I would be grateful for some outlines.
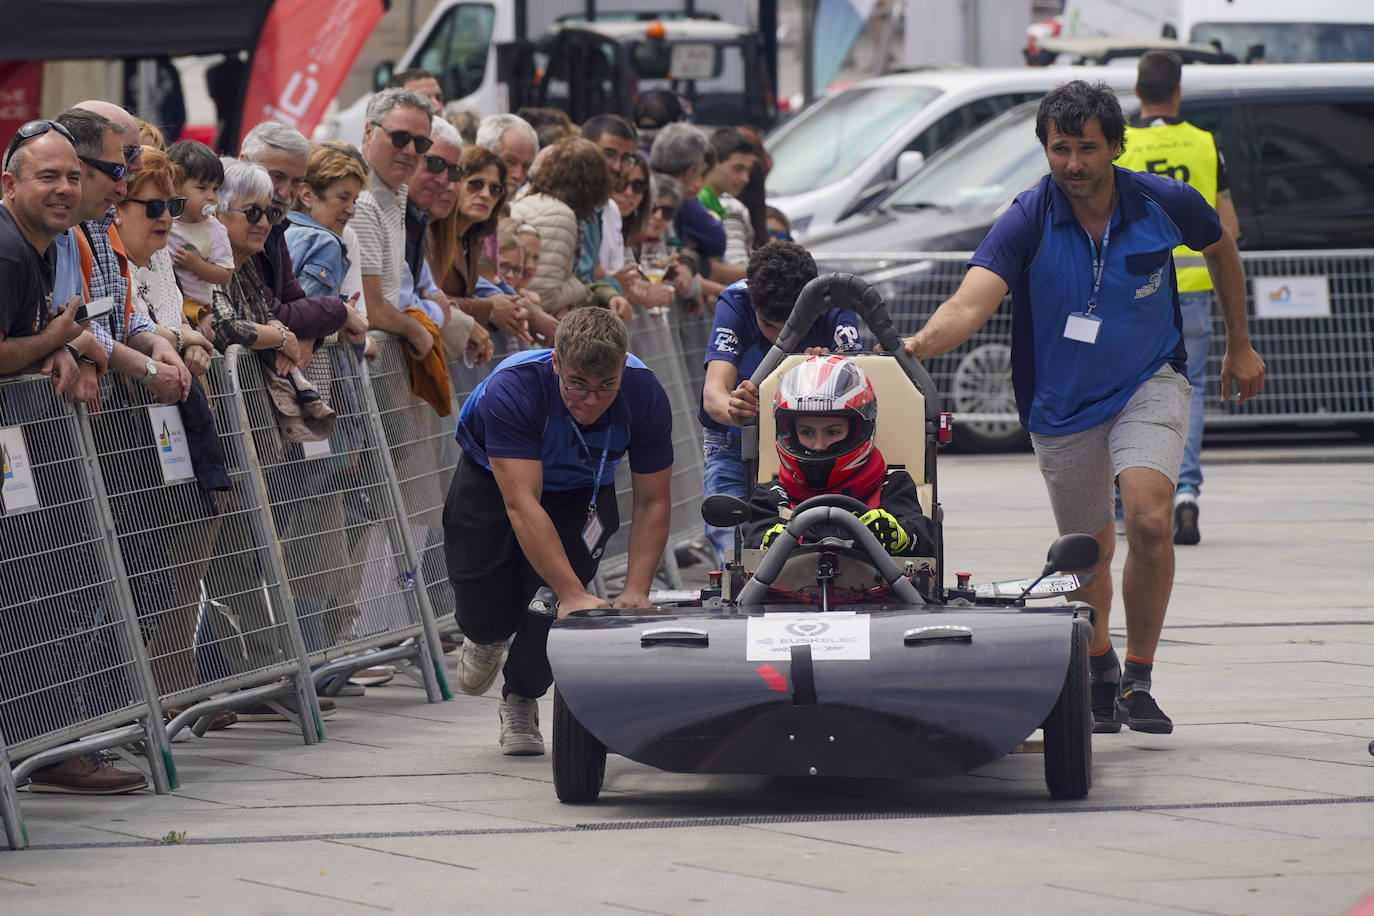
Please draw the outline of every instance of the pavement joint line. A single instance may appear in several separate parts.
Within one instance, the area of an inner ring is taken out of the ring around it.
[[[847,893],[844,890],[787,879],[776,878],[760,874],[713,867],[691,862],[675,861],[673,865],[680,868],[706,871],[715,874],[760,881],[840,894]]]
[[[753,815],[625,821],[612,821],[562,825],[553,824],[531,827],[456,828],[447,830],[387,831],[200,838],[185,838],[177,846],[297,842],[324,842],[344,840],[421,838],[566,833],[814,823],[974,817],[1004,817],[1018,815],[1132,813],[1220,810],[1374,803],[1374,795],[1334,796],[1327,797],[1288,799],[1263,799],[1247,801],[1074,806],[1006,807],[984,810],[949,809],[924,811]],[[166,846],[161,841],[150,839],[119,843],[30,844],[30,850],[66,850]],[[1267,786],[1279,790],[1284,786]]]
[[[382,906],[352,899],[334,896],[254,879],[239,877],[239,881],[250,884],[277,890],[300,894],[316,898],[344,903],[386,912],[395,912],[394,908]]]
[[[1059,890],[1084,894],[1103,899],[1131,904],[1138,904],[1142,902],[1134,898],[1127,897],[1097,889],[1052,883],[1048,883],[1044,886]],[[1203,914],[1207,916],[1225,916],[1226,911],[1222,911],[1198,909],[1174,904],[1167,904],[1150,900],[1149,905],[1157,908],[1162,911],[1170,911]]]
[[[355,849],[385,854],[416,861],[424,862],[469,871],[478,871],[478,867],[451,862],[426,857],[372,846],[356,841],[328,840],[329,844],[344,846]]]

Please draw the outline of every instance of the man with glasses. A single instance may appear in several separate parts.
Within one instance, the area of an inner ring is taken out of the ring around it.
[[[615,285],[617,292],[636,275],[636,264],[626,264],[621,215],[614,199],[607,199],[590,219],[581,223],[576,274],[587,283],[605,279]],[[597,145],[605,157],[612,179],[612,187],[619,187],[633,162],[637,147],[637,136],[634,126],[618,115],[602,114],[588,119],[583,125],[582,136]]]
[[[362,152],[371,170],[368,187],[359,196],[352,224],[359,241],[358,259],[371,328],[397,335],[413,359],[423,359],[433,347],[434,338],[421,322],[404,313],[400,305],[406,252],[405,212],[409,189],[407,184],[431,147],[431,113],[427,99],[407,89],[393,88],[376,93],[367,104]]]
[[[507,167],[507,188],[506,201],[512,201],[520,187],[525,184],[529,171],[539,150],[538,136],[533,127],[525,120],[514,114],[503,113],[490,115],[482,119],[477,130],[476,145],[484,147],[501,157]]]
[[[155,401],[165,404],[180,402],[188,395],[192,376],[171,344],[159,336],[150,316],[128,307],[130,269],[119,234],[115,204],[124,198],[131,177],[142,165],[141,147],[136,155],[128,155],[128,148],[138,139],[137,126],[130,114],[106,101],[90,100],[58,114],[57,122],[69,127],[85,169],[73,237],[79,250],[84,290],[88,302],[110,296],[115,305],[105,317],[92,322],[92,331],[107,349],[109,368],[144,386]]]
[[[294,127],[278,121],[264,121],[253,128],[244,138],[240,151],[241,158],[260,166],[268,172],[273,188],[271,205],[265,214],[272,227],[261,251],[254,256],[262,282],[265,301],[269,311],[301,341],[320,340],[346,326],[355,338],[361,338],[367,328],[363,316],[348,307],[342,298],[335,296],[308,297],[296,278],[285,237],[287,224],[286,215],[294,208],[304,182],[310,150],[309,142]]]
[[[55,239],[77,219],[83,169],[70,132],[56,121],[40,120],[24,124],[8,145],[2,162],[3,203],[0,207],[0,376],[39,371],[52,376],[58,392],[73,401],[78,380],[78,360],[89,353],[103,358],[104,350],[76,319],[79,296],[53,303],[56,262]],[[73,556],[65,556],[67,563],[23,559],[23,552],[42,552],[56,541],[45,522],[53,517],[8,515],[0,503],[0,544],[25,546],[20,555],[0,557],[0,647],[5,655],[6,702],[0,710],[0,729],[12,743],[56,729],[86,701],[100,698],[82,696],[77,682],[59,683],[72,672],[91,668],[81,654],[99,635],[80,632],[81,598],[71,594]],[[31,777],[31,790],[75,794],[123,794],[147,787],[143,775],[119,770],[95,754],[85,754],[36,770]],[[65,476],[76,459],[69,437],[42,435],[28,438],[30,465],[43,504],[51,507],[73,497]],[[51,417],[53,405],[22,397],[22,387],[6,401],[4,423]]]
[[[634,525],[624,590],[614,603],[615,607],[648,607],[652,578],[666,544],[671,510],[671,409],[665,392],[650,369],[628,352],[628,334],[622,322],[604,308],[574,308],[557,328],[553,350],[524,351],[507,358],[475,389],[462,408],[455,434],[463,452],[444,507],[445,550],[459,624],[466,637],[458,665],[460,688],[470,696],[486,693],[504,666],[500,743],[506,755],[538,755],[545,751],[538,725],[537,701],[553,682],[545,646],[552,618],[528,610],[538,590],[546,585],[556,595],[558,616],[608,604],[585,589],[597,570],[606,541],[620,527],[614,483],[616,466],[628,453],[632,475]]]

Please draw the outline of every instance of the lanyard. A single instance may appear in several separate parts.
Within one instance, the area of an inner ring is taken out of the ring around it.
[[[607,431],[608,440],[603,447],[600,460],[593,484],[592,498],[588,508],[594,510],[596,505],[600,482],[609,449],[609,439],[610,427]],[[569,422],[576,437],[590,459],[591,451],[576,422],[573,418],[569,417]]]
[[[1101,245],[1097,246],[1086,229],[1084,230],[1089,239],[1091,249],[1093,253],[1093,262],[1092,266],[1094,279],[1092,291],[1085,314],[1090,316],[1097,305],[1102,278],[1106,263],[1106,253],[1110,235],[1110,230],[1117,190],[1113,187],[1113,206],[1109,214]]]

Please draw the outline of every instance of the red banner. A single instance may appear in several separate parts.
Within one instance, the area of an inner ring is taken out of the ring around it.
[[[40,117],[43,61],[0,61],[0,143],[7,144],[22,124]]]
[[[384,12],[382,0],[335,0],[322,20],[322,4],[315,0],[277,0],[268,14],[253,59],[240,128],[239,143],[250,129],[265,119],[289,123],[308,137],[347,75],[360,50]]]

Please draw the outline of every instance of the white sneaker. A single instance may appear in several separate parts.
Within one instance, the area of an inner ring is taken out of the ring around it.
[[[500,743],[505,755],[519,756],[540,755],[545,754],[545,746],[538,725],[538,707],[536,699],[512,695],[502,700],[499,711],[501,724]]]
[[[495,644],[480,644],[470,639],[465,639],[460,651],[457,669],[460,689],[467,695],[478,696],[483,694],[491,687],[500,671],[512,637]]]
[[[1173,542],[1178,545],[1197,545],[1200,541],[1198,522],[1199,512],[1197,494],[1189,490],[1181,490],[1175,495],[1174,506],[1174,521]]]

